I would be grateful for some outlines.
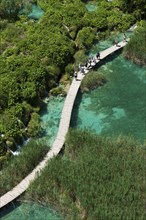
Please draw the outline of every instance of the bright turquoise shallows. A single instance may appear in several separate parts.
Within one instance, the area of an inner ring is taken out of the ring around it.
[[[75,105],[72,116],[71,125],[73,127],[79,128],[83,129],[86,128],[90,129],[98,134],[108,136],[117,136],[120,134],[133,136],[142,142],[146,137],[146,120],[145,116],[146,110],[146,68],[140,67],[125,59],[124,59],[122,55],[115,55],[109,58],[113,60],[109,60],[97,70],[101,72],[106,76],[108,82],[102,87],[94,90],[88,93],[83,94],[79,94],[76,100]]]
[[[35,204],[36,203],[24,203],[19,206],[18,206],[12,211],[6,215],[5,214],[2,218],[1,216],[1,220],[61,220],[62,218],[53,210],[43,206]],[[7,211],[8,213],[8,210]],[[3,213],[2,214],[3,216]]]
[[[41,18],[44,13],[44,11],[36,4],[32,4],[32,8],[30,13],[28,14],[28,18],[35,19],[37,20]]]
[[[44,131],[43,138],[47,145],[52,146],[53,143],[57,134],[62,111],[64,103],[64,98],[62,97],[51,97],[53,98],[49,98],[47,103],[46,103],[42,109],[41,114],[42,127]]]

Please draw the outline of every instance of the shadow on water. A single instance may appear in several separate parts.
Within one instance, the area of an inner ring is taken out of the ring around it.
[[[22,204],[16,200],[13,201],[15,202],[12,202],[2,208],[1,207],[0,218],[1,218],[5,216],[6,215],[7,215],[13,211],[15,211],[13,210],[17,208]]]
[[[14,200],[14,202],[2,208],[1,211],[0,218],[4,220],[17,220],[21,219],[22,220],[47,220],[45,219],[52,220],[63,220],[62,214],[55,210],[55,208],[49,207],[48,206],[37,203],[35,203],[31,201],[26,201],[20,202],[16,200]]]
[[[119,50],[115,52],[114,52],[102,60],[102,58],[99,63],[95,64],[97,65],[93,67],[92,70],[96,70],[95,71],[102,66],[108,63],[108,62],[112,62],[115,58],[119,57],[119,56],[122,52],[123,49],[121,47],[121,50]]]
[[[74,107],[73,105],[73,109],[70,125],[72,127],[77,127],[79,122],[78,119],[80,104],[81,104],[83,95],[80,90],[79,91],[75,100]],[[101,59],[99,63],[97,63],[97,65],[93,67],[91,71],[93,70],[95,71],[99,70],[97,69],[106,64],[107,64],[107,63],[112,61],[119,56],[122,52],[121,50],[117,51],[115,53],[111,54],[107,57],[102,60]],[[87,92],[90,93],[90,92],[91,91]]]
[[[80,104],[82,101],[82,94],[80,90],[79,91],[77,95],[77,99],[76,97],[73,108],[73,112],[71,113],[73,113],[71,117],[70,126],[72,127],[76,127],[78,123],[77,121],[78,117],[78,115]]]
[[[47,112],[47,103],[43,102],[42,101],[40,108],[41,109],[40,112],[40,116],[42,116],[46,114]]]

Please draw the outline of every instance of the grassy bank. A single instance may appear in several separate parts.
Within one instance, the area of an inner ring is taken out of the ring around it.
[[[13,157],[12,158],[3,168],[0,174],[0,195],[2,195],[13,188],[15,186],[32,171],[36,166],[43,158],[47,152],[48,150],[48,146],[46,146],[40,143],[37,143],[34,141],[29,143],[23,148],[23,150],[20,155]]]
[[[50,161],[47,167],[43,170],[42,175],[35,180],[31,185],[26,194],[26,198],[53,206],[60,211],[61,211],[65,218],[71,220],[85,219],[89,220],[94,219],[111,219],[116,220],[127,219],[125,220],[139,219],[144,220],[145,214],[144,203],[146,196],[145,176],[144,172],[146,168],[145,157],[145,150],[133,141],[128,138],[124,138],[120,137],[113,141],[99,137],[86,131],[80,131],[70,130],[67,137],[65,145],[65,152],[63,157],[58,157]]]

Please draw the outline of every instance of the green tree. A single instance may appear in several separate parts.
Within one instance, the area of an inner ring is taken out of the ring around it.
[[[40,119],[39,115],[36,113],[32,113],[31,115],[31,119],[28,125],[28,133],[30,137],[38,137],[36,136],[40,135],[41,130]]]
[[[22,6],[22,4],[23,0],[1,0],[0,5],[0,16],[1,18],[16,19],[18,18],[18,14]]]
[[[96,33],[97,32],[93,29],[89,27],[84,27],[83,29],[78,32],[76,40],[76,44],[79,48],[80,49],[87,48],[91,47],[92,44],[95,39]]]

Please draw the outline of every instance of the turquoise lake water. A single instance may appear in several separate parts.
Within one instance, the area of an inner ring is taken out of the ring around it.
[[[107,62],[96,70],[105,74],[108,81],[104,86],[83,94],[79,93],[75,103],[71,122],[71,126],[75,128],[79,128],[83,129],[86,128],[98,134],[108,136],[117,136],[120,134],[126,135],[133,136],[142,142],[146,139],[146,68],[137,66],[130,61],[126,60],[122,55],[114,55],[105,61]]]
[[[53,143],[57,134],[58,129],[61,115],[62,109],[64,104],[64,100],[66,100],[62,97],[52,97],[48,99],[46,99],[46,100],[43,107],[42,108],[41,115],[42,127],[44,131],[43,137],[42,139],[46,142],[48,146],[52,146]]]
[[[96,10],[97,8],[97,6],[95,2],[94,1],[94,5],[92,2],[88,2],[90,3],[86,4],[86,9],[91,12]]]
[[[21,205],[17,203],[17,205],[15,202],[14,206],[12,205],[8,207],[1,212],[0,219],[3,220],[61,220],[62,218],[53,210],[49,208],[33,203],[22,203]],[[5,214],[6,211],[6,216]]]
[[[30,13],[28,14],[28,18],[34,19],[37,20],[41,18],[44,13],[44,11],[36,4],[32,4],[32,8]]]
[[[26,10],[25,6],[21,9],[19,13],[20,13],[20,16],[22,14],[27,15],[29,19],[39,20],[42,16],[43,16],[44,12],[40,7],[40,6],[34,3],[31,5],[31,9],[29,15],[27,12],[27,8]]]

